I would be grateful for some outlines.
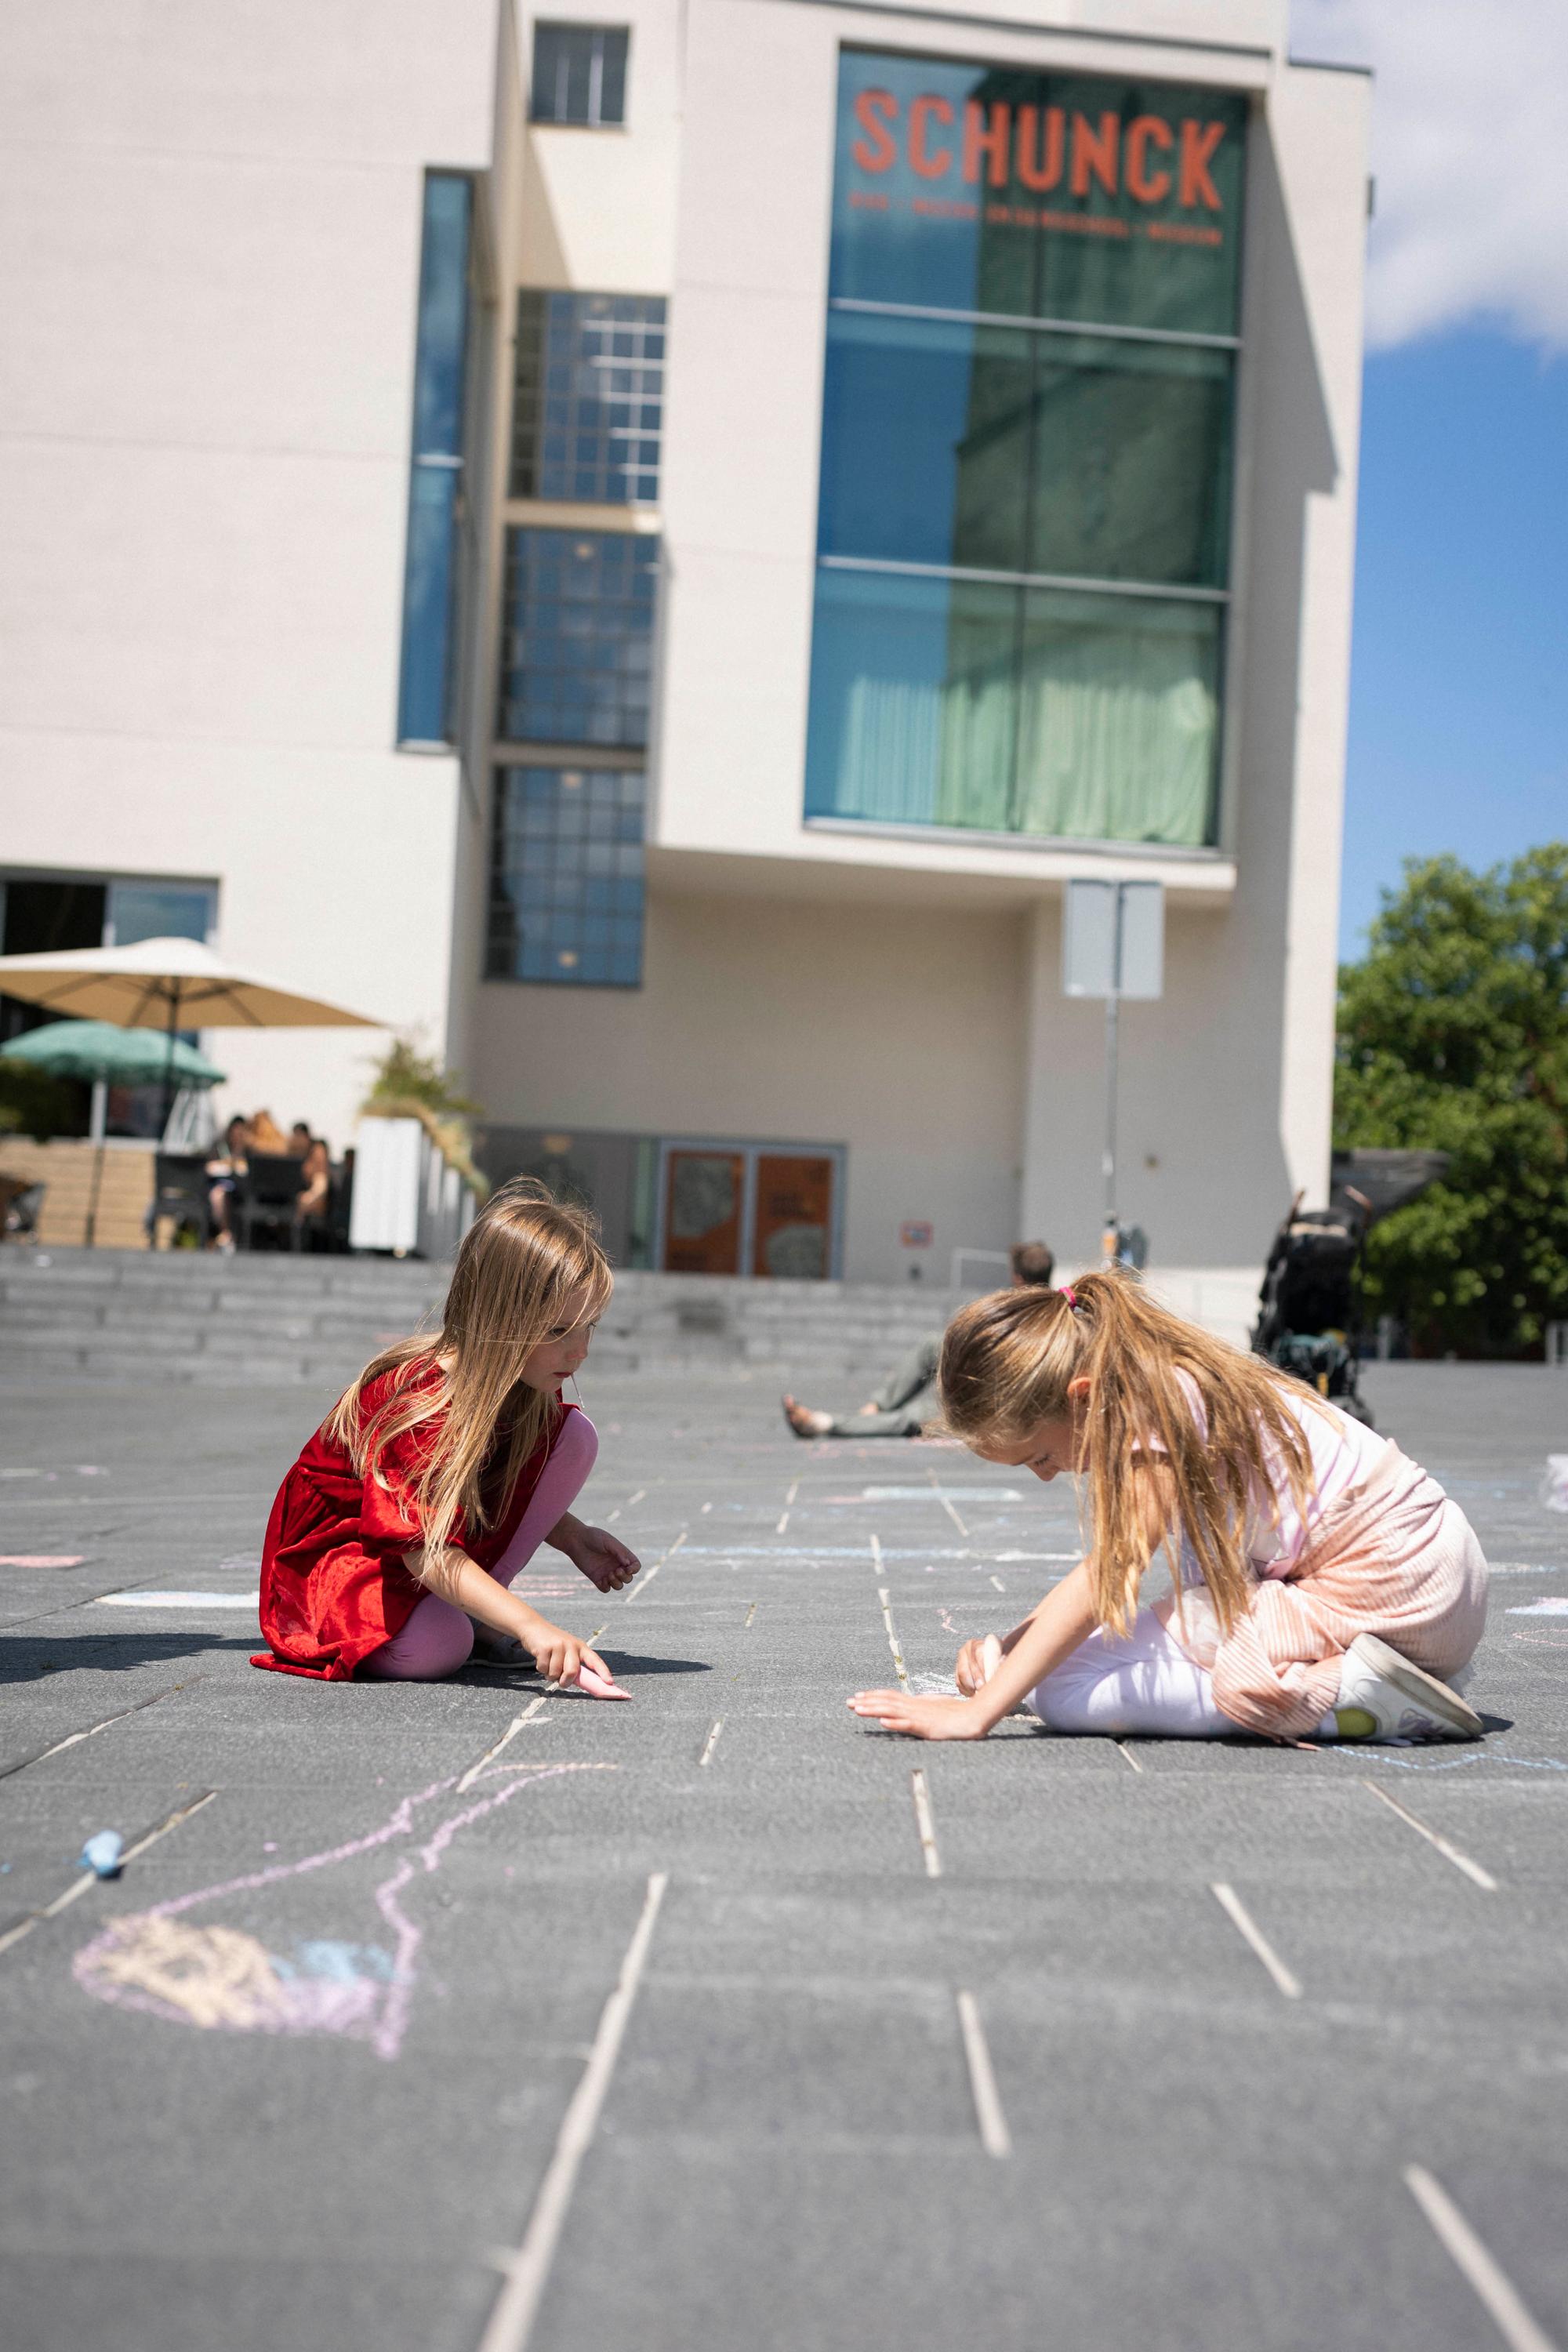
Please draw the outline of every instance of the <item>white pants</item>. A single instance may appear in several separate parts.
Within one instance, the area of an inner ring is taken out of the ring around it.
[[[1123,1639],[1100,1628],[1037,1685],[1026,1703],[1049,1729],[1066,1733],[1210,1738],[1237,1733],[1240,1727],[1214,1705],[1211,1675],[1188,1659],[1151,1606],[1139,1610],[1129,1636]]]

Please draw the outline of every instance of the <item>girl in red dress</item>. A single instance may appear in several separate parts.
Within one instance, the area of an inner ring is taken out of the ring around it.
[[[377,1357],[351,1387],[286,1476],[268,1519],[260,1581],[260,1620],[270,1650],[255,1665],[323,1678],[436,1679],[459,1669],[474,1648],[474,1623],[522,1644],[550,1680],[612,1684],[605,1663],[580,1640],[549,1622],[508,1589],[542,1540],[561,1551],[603,1592],[628,1583],[640,1562],[614,1535],[579,1521],[570,1508],[593,1467],[598,1442],[591,1422],[559,1392],[581,1364],[614,1281],[590,1218],[528,1179],[501,1187],[477,1217],[459,1250],[438,1336],[404,1339]]]

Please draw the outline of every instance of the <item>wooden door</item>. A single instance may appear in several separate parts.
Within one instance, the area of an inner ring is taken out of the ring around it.
[[[835,1161],[828,1156],[762,1152],[757,1157],[756,1202],[752,1268],[753,1276],[784,1279],[824,1279],[831,1269]]]
[[[682,1148],[668,1152],[666,1174],[663,1268],[668,1272],[734,1275],[741,1271],[741,1235],[744,1194],[744,1158],[741,1152]]]

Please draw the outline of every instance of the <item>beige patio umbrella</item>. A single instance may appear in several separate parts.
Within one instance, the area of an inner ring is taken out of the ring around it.
[[[174,1051],[178,1030],[207,1027],[385,1026],[366,1015],[301,993],[273,981],[232,967],[205,943],[183,938],[153,938],[127,945],[0,957],[0,992],[63,1013],[128,1026],[163,1030],[168,1042],[163,1074],[163,1124],[167,1124],[175,1083]]]

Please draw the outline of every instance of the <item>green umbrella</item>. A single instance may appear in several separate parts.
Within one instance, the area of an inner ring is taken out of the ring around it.
[[[161,1083],[169,1068],[176,1083],[186,1088],[205,1089],[223,1082],[225,1075],[181,1039],[169,1042],[154,1030],[120,1027],[109,1022],[68,1020],[47,1024],[18,1035],[0,1049],[0,1059],[28,1063],[55,1076],[123,1086]]]
[[[142,1028],[124,1028],[104,1021],[65,1020],[23,1033],[0,1048],[0,1059],[29,1065],[58,1076],[126,1086],[160,1083],[203,1090],[223,1082],[225,1075],[178,1037]],[[104,1148],[100,1138],[95,1160],[85,1236],[89,1247],[93,1243]]]

